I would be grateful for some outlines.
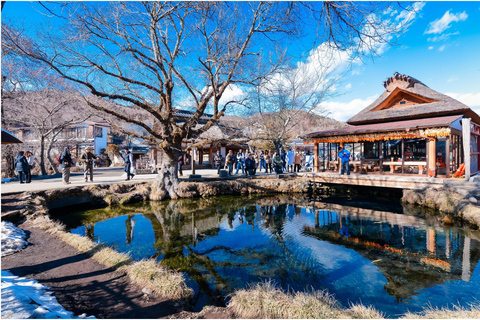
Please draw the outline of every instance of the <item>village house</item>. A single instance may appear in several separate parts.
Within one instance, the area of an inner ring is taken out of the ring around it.
[[[305,143],[314,143],[315,156],[314,171],[339,170],[338,149],[341,145],[352,153],[350,164],[355,172],[389,174],[414,174],[427,176],[452,177],[458,169],[464,168],[466,179],[480,171],[479,153],[480,145],[480,116],[464,104],[448,96],[435,91],[413,77],[396,73],[383,83],[386,90],[378,99],[347,121],[350,126],[338,129],[310,133],[303,137]]]
[[[86,121],[77,125],[71,126],[63,130],[58,136],[56,140],[58,144],[67,144],[71,145],[73,154],[77,156],[81,155],[85,150],[86,147],[90,147],[94,148],[94,154],[100,154],[102,149],[106,148],[109,141],[110,125],[106,122],[100,122]],[[23,141],[25,145],[35,145],[39,143],[39,139],[32,128],[28,127],[17,127],[11,130],[19,139]],[[56,151],[60,152],[63,150],[58,150]]]

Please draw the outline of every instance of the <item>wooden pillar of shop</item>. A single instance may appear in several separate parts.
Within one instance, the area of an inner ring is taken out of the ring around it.
[[[402,162],[401,166],[402,170],[402,176],[404,173],[405,155],[405,148],[404,139],[402,139],[401,142],[401,152],[402,158],[401,156]]]
[[[314,156],[313,167],[314,165],[313,171],[315,172],[319,172],[319,160],[318,162],[319,154],[319,143],[315,142],[314,145]]]
[[[450,178],[450,164],[451,166],[450,157],[450,136],[448,136],[445,143],[445,154],[446,174],[446,178]]]
[[[364,165],[364,142],[360,142],[360,173],[361,175]]]
[[[323,158],[322,163],[323,161],[322,170],[324,173],[325,171],[325,143],[322,143],[322,148]]]
[[[213,157],[213,149],[212,145],[210,145],[209,150],[209,162],[212,167],[214,166]]]
[[[428,159],[427,168],[427,175],[430,176],[430,171],[435,172],[432,176],[436,176],[436,163],[435,165],[436,157],[436,139],[431,139],[428,141],[427,156],[427,161]]]
[[[325,168],[330,169],[331,153],[331,143],[326,144],[328,145],[328,150],[327,167]]]
[[[379,157],[380,174],[383,174],[383,159],[384,157],[383,152],[382,141],[378,141]]]
[[[465,181],[469,181],[471,174],[471,123],[471,119],[469,118],[465,118],[463,119],[462,120],[462,133],[463,143],[465,170]]]
[[[198,152],[199,156],[198,160],[198,164],[201,165],[203,164],[203,147],[199,149]]]

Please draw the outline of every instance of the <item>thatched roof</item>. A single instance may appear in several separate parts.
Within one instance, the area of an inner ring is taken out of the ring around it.
[[[480,116],[477,114],[466,105],[448,96],[431,89],[418,80],[409,76],[395,73],[393,77],[388,78],[384,83],[386,89],[384,93],[371,104],[347,121],[349,125],[358,125],[362,124],[388,122],[398,120],[413,119],[417,119],[457,114],[469,116],[475,123],[480,123]]]

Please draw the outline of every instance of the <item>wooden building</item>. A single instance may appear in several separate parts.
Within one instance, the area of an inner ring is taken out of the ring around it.
[[[339,145],[353,153],[350,163],[354,172],[377,172],[383,174],[416,174],[421,175],[451,177],[461,165],[465,164],[465,179],[480,171],[479,151],[480,147],[480,116],[463,103],[431,89],[418,80],[409,76],[396,73],[383,83],[386,90],[378,99],[347,121],[350,126],[338,129],[311,133],[303,137],[305,143],[314,143],[315,155],[314,171],[338,170],[340,162],[337,158]]]

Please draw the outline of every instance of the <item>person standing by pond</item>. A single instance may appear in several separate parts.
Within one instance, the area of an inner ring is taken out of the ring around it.
[[[256,163],[252,153],[250,153],[248,157],[245,161],[245,170],[248,175],[255,175],[256,171]]]
[[[19,151],[18,155],[15,157],[14,161],[15,171],[18,172],[19,178],[21,184],[25,183],[23,180],[23,176],[25,173],[26,182],[29,183],[28,179],[28,175],[29,169],[28,162],[25,156],[24,155],[24,151]]]
[[[268,175],[270,168],[270,173],[272,173],[273,172],[272,167],[272,159],[268,150],[266,150],[265,153],[265,171]]]
[[[70,184],[71,182],[69,181],[70,175],[70,169],[72,165],[71,148],[70,146],[66,146],[64,150],[60,157],[60,161],[62,170],[62,176],[63,184]]]
[[[216,154],[214,156],[214,163],[215,167],[217,170],[217,174],[220,175],[220,171],[222,167],[224,160],[220,152],[220,150],[217,150]]]
[[[278,174],[281,174],[283,171],[283,162],[279,154],[277,153],[276,152],[273,158],[273,163],[275,170],[275,174],[276,178],[278,178]]]
[[[85,182],[89,181],[88,180],[88,175],[90,175],[90,181],[93,182],[93,164],[95,159],[98,159],[98,156],[92,153],[92,149],[94,149],[90,146],[87,146],[85,151],[81,156],[79,161],[84,164],[83,165],[84,174]]]
[[[231,175],[232,175],[233,171],[233,169],[235,162],[236,158],[232,150],[229,150],[229,154],[228,152],[226,159],[226,163],[228,168],[228,174]]]
[[[246,173],[244,169],[245,155],[242,151],[242,149],[241,148],[237,154],[237,162],[236,173],[234,174],[238,174],[239,169],[241,168],[242,170],[242,174],[245,174],[246,176]]]
[[[262,150],[259,156],[259,170],[261,173],[262,167],[265,169],[265,173],[267,170],[265,156],[264,150],[263,152]]]
[[[341,160],[341,175],[343,175],[346,170],[348,176],[349,174],[350,176],[350,169],[349,164],[350,156],[350,152],[342,147],[341,148],[340,146],[338,155]]]
[[[26,183],[30,183],[31,181],[32,176],[31,172],[33,168],[35,163],[34,164],[35,157],[32,152],[28,151],[26,151],[26,157],[28,164],[29,169],[28,172],[26,180]]]
[[[131,172],[133,161],[133,154],[129,151],[128,147],[124,148],[124,152],[122,153],[122,157],[124,160],[125,167],[124,169],[127,175],[127,179],[124,181],[127,181],[134,177],[134,173],[133,175]]]

